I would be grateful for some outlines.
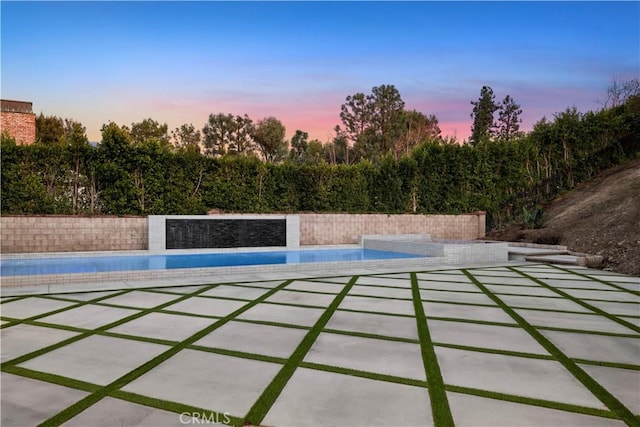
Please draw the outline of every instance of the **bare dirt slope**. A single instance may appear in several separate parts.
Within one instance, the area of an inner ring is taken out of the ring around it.
[[[568,246],[571,251],[602,255],[606,259],[603,268],[640,277],[640,158],[623,165],[610,169],[590,182],[582,184],[572,191],[558,198],[544,208],[545,216],[543,228],[535,230],[523,230],[520,225],[513,224],[487,234],[492,239],[544,243],[554,243]]]

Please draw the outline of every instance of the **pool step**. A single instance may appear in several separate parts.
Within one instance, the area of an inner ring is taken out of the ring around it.
[[[517,242],[509,242],[509,260],[523,260],[533,262],[540,262],[553,264],[598,267],[603,263],[603,256],[580,253],[569,251],[566,246],[554,245],[546,245]]]

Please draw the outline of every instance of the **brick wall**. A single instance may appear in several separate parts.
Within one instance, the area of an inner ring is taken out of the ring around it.
[[[36,138],[36,115],[32,113],[10,112],[2,111],[0,118],[0,132],[7,132],[11,137],[15,138],[17,143],[22,144],[30,144],[34,142]]]
[[[147,248],[147,218],[137,217],[100,217],[46,216],[2,216],[0,220],[0,253],[91,251],[127,250],[143,250]]]
[[[452,215],[397,215],[375,214],[300,214],[300,245],[351,244],[358,243],[359,235],[392,234],[430,234],[433,239],[450,239],[471,240],[485,237],[485,212],[479,212],[474,214]]]

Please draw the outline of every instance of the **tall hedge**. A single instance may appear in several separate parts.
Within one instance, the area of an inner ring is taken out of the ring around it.
[[[233,212],[457,213],[486,210],[493,222],[502,222],[520,215],[523,208],[545,203],[557,195],[609,167],[638,156],[640,152],[640,99],[636,96],[617,108],[582,114],[572,109],[556,115],[553,121],[541,120],[530,133],[514,141],[488,141],[475,146],[428,142],[418,147],[409,156],[398,159],[384,155],[378,163],[362,162],[352,165],[320,165],[267,164],[252,157],[233,156],[218,158],[206,157],[191,149],[173,150],[161,141],[132,142],[121,128],[109,123],[103,130],[103,141],[97,147],[50,144],[17,145],[8,137],[2,136],[1,212],[5,214],[200,214],[212,209]]]

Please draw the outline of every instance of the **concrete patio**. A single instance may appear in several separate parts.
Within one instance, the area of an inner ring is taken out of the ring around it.
[[[640,424],[640,279],[598,270],[515,262],[489,267],[434,267],[428,271],[375,272],[318,277],[289,276],[222,280],[202,285],[127,288],[51,294],[3,296],[1,302],[2,426],[59,425],[84,426],[176,426],[194,424],[244,424],[274,426],[418,426],[437,425],[484,426],[619,426]]]

